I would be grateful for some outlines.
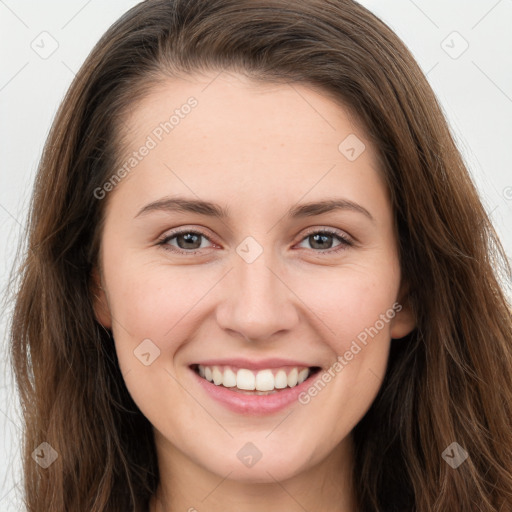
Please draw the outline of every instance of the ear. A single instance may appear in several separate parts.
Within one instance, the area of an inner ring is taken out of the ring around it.
[[[409,296],[409,287],[404,283],[402,283],[398,296],[398,300],[393,307],[396,313],[394,318],[391,321],[391,339],[400,339],[412,332],[416,325],[416,320]]]
[[[112,325],[112,320],[105,291],[102,285],[99,271],[97,266],[95,266],[91,274],[91,292],[93,299],[93,306],[96,320],[107,329],[111,329]]]

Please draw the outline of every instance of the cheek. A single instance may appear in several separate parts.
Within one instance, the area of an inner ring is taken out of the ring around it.
[[[363,341],[370,336],[382,339],[390,338],[391,320],[390,310],[395,302],[399,284],[398,274],[391,261],[387,267],[354,265],[327,272],[322,276],[317,275],[314,280],[304,279],[301,286],[298,279],[294,289],[319,320],[318,328],[324,337],[323,342],[328,343],[338,355],[350,349],[353,340]]]
[[[183,391],[176,379],[181,379],[181,374],[177,376],[174,364],[176,355],[187,340],[191,325],[194,325],[194,313],[198,312],[200,308],[194,307],[211,286],[197,278],[193,279],[190,271],[173,271],[169,267],[156,269],[153,265],[136,263],[135,259],[130,262],[126,261],[110,268],[110,280],[108,284],[112,300],[113,330],[117,356],[127,389],[140,410],[155,425],[164,425],[169,422],[168,413],[169,408],[163,405],[179,403],[183,398]]]
[[[368,266],[361,264],[348,266],[337,272],[330,272],[328,278],[318,281],[314,291],[310,290],[308,303],[322,321],[324,337],[323,341],[329,345],[333,353],[331,364],[320,380],[310,387],[298,399],[310,417],[322,417],[322,421],[332,429],[326,439],[343,438],[359,421],[371,405],[380,388],[386,369],[390,343],[391,322],[395,314],[393,309],[399,284],[398,269],[390,258],[380,265]]]
[[[162,371],[157,373],[153,369],[167,367],[182,343],[180,335],[192,316],[191,311],[206,286],[202,286],[195,280],[190,279],[183,273],[162,269],[157,272],[150,265],[138,263],[127,259],[109,267],[109,280],[107,284],[110,294],[110,304],[113,326],[113,332],[119,364],[124,375],[138,375],[153,386],[163,384],[157,380],[165,380],[165,386],[169,387],[169,376]],[[139,394],[139,388],[133,390],[135,395]],[[153,361],[146,367],[143,362]],[[150,356],[141,357],[149,352]]]
[[[172,330],[189,321],[188,315],[193,309],[203,295],[211,288],[210,279],[205,275],[203,280],[197,269],[189,271],[182,269],[177,271],[165,266],[155,267],[149,264],[139,264],[135,262],[131,265],[119,266],[112,270],[109,286],[111,296],[115,298],[111,304],[115,321],[125,328],[131,338],[149,338],[153,337],[161,342],[167,341]]]
[[[315,288],[303,287],[299,293],[309,307],[320,320],[317,325],[317,332],[322,333],[322,342],[328,344],[332,351],[332,359],[323,379],[314,387],[307,390],[300,401],[314,416],[321,415],[333,428],[342,430],[338,435],[346,435],[345,430],[354,426],[369,408],[379,389],[386,369],[390,343],[391,322],[395,315],[394,305],[399,285],[399,269],[392,259],[383,258],[380,265],[366,265],[362,263],[345,267],[328,273],[315,281]],[[323,406],[327,403],[332,405],[327,409]],[[344,422],[338,421],[343,416]]]

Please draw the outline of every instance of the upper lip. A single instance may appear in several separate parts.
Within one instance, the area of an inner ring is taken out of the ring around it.
[[[259,360],[253,360],[242,358],[235,358],[223,359],[217,358],[219,359],[210,359],[194,363],[204,366],[232,366],[252,370],[257,370],[279,368],[284,366],[297,367],[305,367],[310,368],[316,366],[306,362],[294,360],[278,358],[271,358]]]

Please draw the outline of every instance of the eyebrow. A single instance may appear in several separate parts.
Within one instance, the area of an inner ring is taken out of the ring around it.
[[[215,203],[197,199],[192,200],[187,198],[175,197],[173,198],[165,197],[145,205],[136,215],[135,218],[149,213],[154,211],[179,212],[188,212],[218,218],[222,220],[229,217],[229,210]],[[338,210],[346,210],[358,212],[368,217],[372,221],[376,221],[367,209],[355,202],[341,198],[306,203],[294,206],[285,214],[290,218],[298,218],[314,216]]]

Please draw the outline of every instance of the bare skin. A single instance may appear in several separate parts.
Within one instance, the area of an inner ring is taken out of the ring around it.
[[[126,386],[143,414],[153,425],[161,478],[158,490],[151,502],[150,512],[204,511],[271,512],[355,512],[357,508],[352,477],[353,459],[351,431],[372,404],[386,370],[390,339],[403,337],[414,328],[401,280],[391,206],[374,150],[362,129],[347,111],[317,90],[301,85],[260,84],[238,75],[224,73],[172,79],[155,89],[129,114],[124,143],[127,158],[151,137],[158,143],[109,194],[97,280],[101,290],[94,308],[99,322],[112,330]],[[206,359],[239,357],[255,360],[276,357],[304,361],[328,371],[339,356],[347,362],[331,381],[307,403],[296,402],[273,414],[246,415],[233,412],[206,393],[189,366]],[[212,201],[228,211],[223,219],[197,212],[154,209],[138,214],[150,202],[179,196],[194,201]],[[345,199],[345,207],[306,216],[290,217],[287,211],[299,205],[333,199]],[[158,141],[154,130],[193,95],[198,104]],[[133,352],[147,338],[160,352],[151,364],[143,365]],[[242,463],[237,454],[250,441],[263,456],[252,468]],[[236,249],[249,236],[263,252],[249,264]],[[377,331],[355,355],[345,357],[360,333],[377,324]],[[195,247],[181,235],[167,238],[177,230],[200,232]],[[353,133],[362,144],[354,152],[338,145]],[[401,308],[388,320],[375,323],[398,302]]]

